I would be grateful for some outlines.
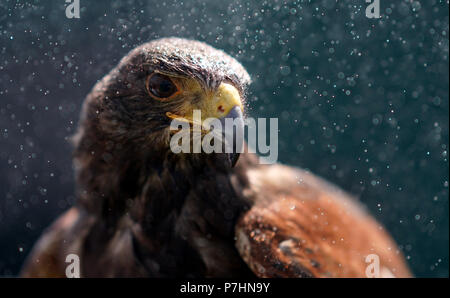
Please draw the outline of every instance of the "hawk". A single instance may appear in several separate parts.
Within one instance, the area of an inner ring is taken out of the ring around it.
[[[190,116],[195,109],[202,111],[202,118],[241,119],[245,113],[245,96],[250,77],[242,65],[229,55],[202,42],[177,38],[165,38],[146,43],[132,50],[113,70],[97,83],[84,102],[78,132],[73,138],[77,203],[50,226],[35,245],[21,272],[23,277],[65,277],[66,258],[70,253],[79,256],[81,277],[366,277],[369,271],[383,277],[407,277],[411,275],[397,246],[385,230],[354,200],[342,190],[304,170],[279,164],[263,165],[251,153],[175,153],[170,150],[170,139],[174,132],[169,129],[172,119],[184,119],[192,124]],[[376,263],[366,263],[368,257]]]

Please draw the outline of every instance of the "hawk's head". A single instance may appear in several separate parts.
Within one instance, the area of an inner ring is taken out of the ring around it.
[[[244,67],[233,58],[221,51],[198,41],[175,38],[166,38],[147,43],[133,50],[98,84],[87,98],[82,116],[84,129],[94,128],[97,134],[89,140],[94,143],[97,139],[107,142],[109,147],[120,147],[119,150],[127,149],[131,151],[140,150],[151,153],[169,151],[170,135],[170,123],[175,117],[192,123],[193,111],[200,110],[202,120],[209,118],[223,119],[227,117],[242,117],[244,91],[250,79]]]
[[[200,110],[202,120],[209,118],[242,118],[245,89],[250,81],[250,77],[242,65],[233,58],[221,51],[198,41],[175,38],[165,38],[146,43],[131,51],[111,72],[98,82],[85,101],[78,133],[75,137],[75,159],[78,170],[78,179],[81,185],[100,196],[111,196],[104,193],[107,185],[116,183],[114,188],[123,190],[129,188],[137,189],[141,187],[127,181],[132,179],[140,181],[149,175],[146,168],[151,166],[161,172],[169,163],[176,167],[204,167],[206,162],[218,164],[223,169],[229,168],[236,162],[237,154],[172,154],[170,148],[170,137],[175,132],[170,130],[170,123],[175,118],[182,118],[192,123],[193,110]],[[177,162],[181,160],[195,161],[189,163]],[[174,174],[181,171],[171,169]]]

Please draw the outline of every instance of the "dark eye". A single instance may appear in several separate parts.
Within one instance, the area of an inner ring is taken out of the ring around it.
[[[147,78],[146,85],[147,90],[151,96],[158,100],[162,100],[167,99],[174,95],[178,90],[177,86],[173,82],[169,77],[158,73],[154,73]]]

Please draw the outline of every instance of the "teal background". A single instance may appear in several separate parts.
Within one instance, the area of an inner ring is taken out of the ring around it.
[[[249,114],[254,117],[279,117],[279,162],[306,168],[333,182],[357,197],[396,239],[415,275],[421,277],[448,277],[449,225],[448,181],[449,63],[449,21],[447,1],[381,1],[381,20],[365,18],[365,1],[135,1],[81,1],[81,19],[66,19],[64,0],[47,1],[1,1],[0,6],[0,275],[15,275],[38,236],[53,219],[74,203],[73,170],[71,164],[71,149],[66,138],[75,132],[82,100],[98,79],[105,74],[132,48],[151,39],[168,36],[178,36],[202,40],[233,55],[247,68],[253,79],[249,94]]]

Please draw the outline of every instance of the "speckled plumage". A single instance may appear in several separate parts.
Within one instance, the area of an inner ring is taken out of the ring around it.
[[[78,203],[51,226],[36,245],[22,272],[22,276],[64,276],[65,257],[69,252],[80,255],[82,276],[89,277],[145,276],[150,277],[237,277],[364,276],[364,254],[380,253],[383,268],[397,276],[408,276],[409,272],[391,239],[372,218],[343,193],[305,172],[278,165],[260,166],[252,154],[243,154],[236,167],[232,168],[222,154],[173,154],[169,149],[169,119],[163,115],[168,111],[178,111],[199,99],[196,94],[166,102],[151,100],[145,90],[145,78],[154,71],[194,79],[206,90],[214,90],[223,82],[232,83],[244,99],[246,87],[250,82],[249,75],[237,61],[224,53],[200,42],[175,38],[168,38],[149,42],[133,50],[107,75],[97,84],[85,100],[78,133],[74,138]]]

